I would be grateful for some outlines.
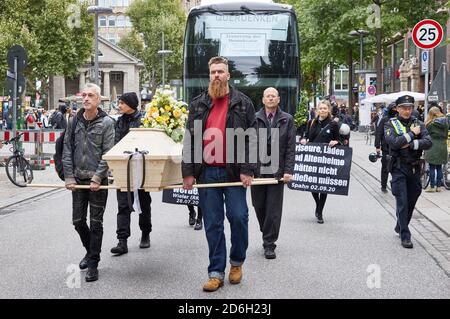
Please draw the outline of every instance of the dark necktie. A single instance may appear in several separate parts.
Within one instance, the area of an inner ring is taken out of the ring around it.
[[[271,113],[268,114],[268,119],[269,127],[271,127],[272,126],[272,122],[273,114]]]

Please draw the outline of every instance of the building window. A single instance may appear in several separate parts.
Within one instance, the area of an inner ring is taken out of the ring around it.
[[[123,0],[123,5],[124,7],[128,7],[129,5],[129,0]]]
[[[107,25],[106,21],[106,19],[107,21],[106,16],[100,16],[99,21],[99,26],[102,27],[106,27]]]
[[[125,17],[126,16],[120,15],[117,18],[117,26],[120,27],[125,27],[126,20]]]
[[[115,24],[116,20],[115,22],[116,17],[112,15],[110,15],[108,21],[109,19],[109,27],[115,27]]]
[[[121,81],[123,80],[123,76],[122,73],[113,73],[113,71],[110,75],[111,82],[112,81]]]
[[[108,7],[108,0],[99,0],[98,5],[102,7]]]
[[[108,41],[109,41],[114,44],[118,43],[117,42],[117,37],[115,33],[109,33],[108,36]]]
[[[344,91],[348,90],[348,79],[349,81],[348,69],[337,69],[335,70],[334,71],[334,75],[335,91]]]
[[[416,45],[414,43],[412,39],[412,37],[411,36],[408,40],[408,57],[415,57],[416,55]]]

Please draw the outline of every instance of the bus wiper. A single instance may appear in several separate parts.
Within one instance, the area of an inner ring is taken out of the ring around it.
[[[241,5],[240,9],[245,12],[245,13],[250,14],[256,15],[257,14],[246,6],[245,5]]]
[[[223,15],[223,13],[221,13],[217,8],[216,10],[213,6],[210,6],[206,7],[206,10],[210,13],[216,14],[219,15]]]

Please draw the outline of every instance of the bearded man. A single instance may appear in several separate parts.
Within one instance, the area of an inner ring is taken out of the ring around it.
[[[190,106],[183,151],[182,170],[184,189],[192,189],[196,181],[203,183],[217,183],[241,181],[244,187],[199,188],[199,202],[203,215],[206,236],[209,249],[209,263],[208,270],[209,280],[203,285],[203,290],[208,292],[215,291],[223,285],[224,281],[227,256],[224,229],[224,215],[229,220],[231,231],[231,247],[229,257],[230,266],[229,279],[230,284],[240,284],[242,277],[242,266],[245,260],[248,243],[248,208],[246,200],[246,187],[251,185],[256,168],[256,161],[252,164],[249,158],[251,140],[244,138],[245,146],[240,148],[234,143],[235,136],[230,137],[228,141],[226,131],[231,130],[235,132],[253,128],[255,124],[255,110],[250,98],[229,85],[230,76],[227,59],[222,57],[214,57],[209,62],[209,70],[210,82],[208,90],[193,99]],[[196,135],[202,134],[202,143],[194,143],[194,131]]]

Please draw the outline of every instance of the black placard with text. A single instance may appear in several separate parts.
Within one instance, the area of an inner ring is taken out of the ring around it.
[[[326,193],[337,195],[348,195],[350,173],[352,158],[352,148],[341,146],[329,147],[328,144],[316,143],[309,143],[305,145],[298,143],[296,145],[294,174],[293,181],[287,185],[291,190],[298,190],[311,192]]]
[[[170,189],[164,190],[163,191],[163,196],[162,201],[166,203],[182,205],[191,205],[198,206],[199,200],[199,196],[197,187],[191,190],[187,190],[180,188],[177,189],[169,190]]]

